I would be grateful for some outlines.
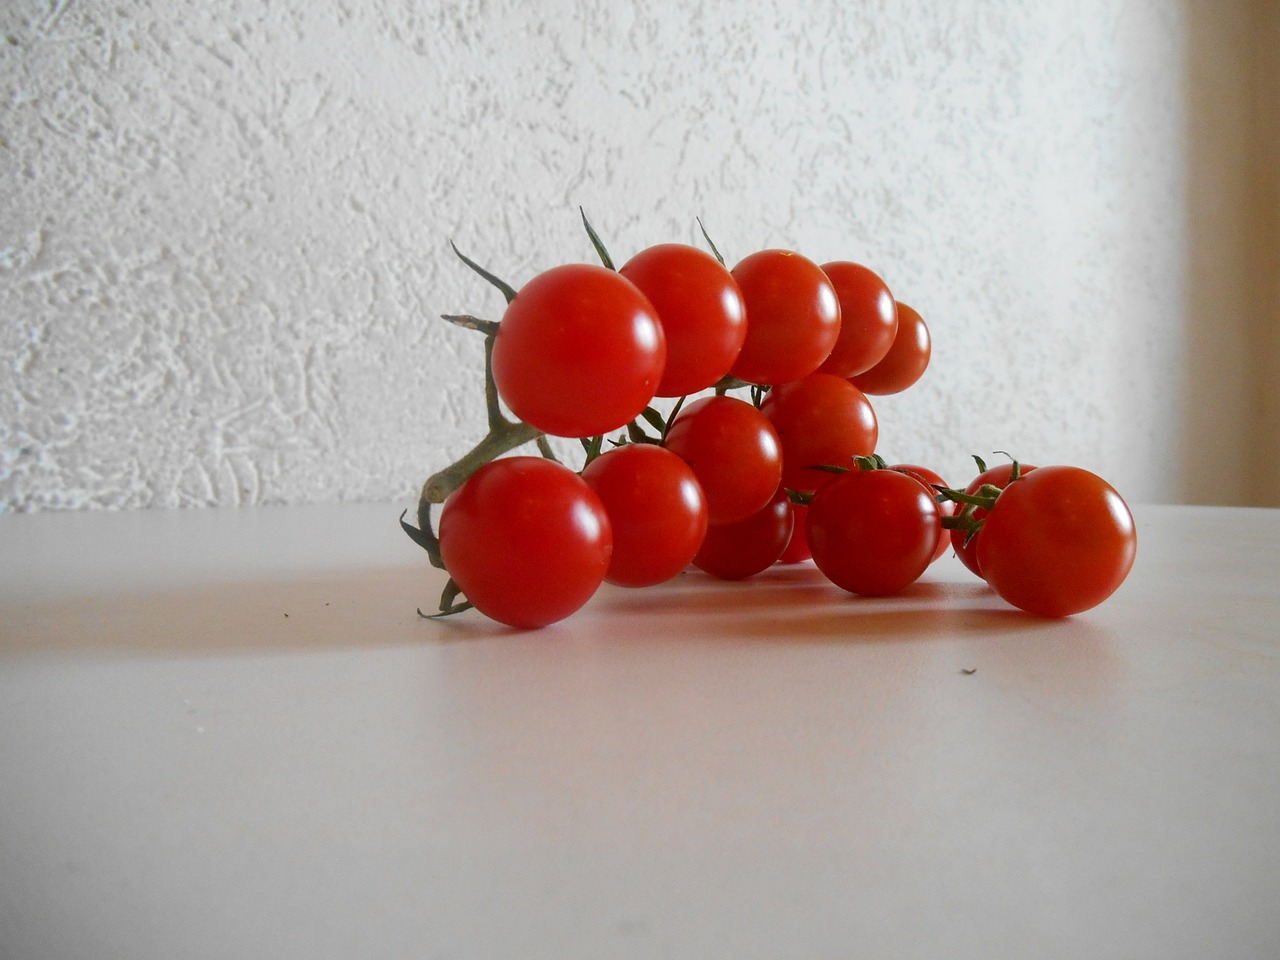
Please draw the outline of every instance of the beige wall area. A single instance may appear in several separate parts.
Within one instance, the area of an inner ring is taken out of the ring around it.
[[[1181,500],[1199,503],[1280,506],[1280,66],[1280,5],[1272,0],[1242,0],[1236,3],[1189,0],[1187,41],[1188,253],[1187,359],[1181,464]]]
[[[1253,176],[1256,192],[1252,225],[1256,242],[1253,250],[1256,284],[1254,328],[1258,336],[1257,367],[1254,372],[1258,393],[1259,414],[1252,474],[1255,479],[1251,492],[1251,502],[1280,507],[1280,62],[1280,5],[1271,0],[1255,0],[1256,28],[1253,34],[1253,79],[1251,109],[1255,134],[1252,153]]]

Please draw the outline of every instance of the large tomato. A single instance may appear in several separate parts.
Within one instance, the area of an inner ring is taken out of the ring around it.
[[[565,618],[585,604],[603,582],[612,552],[612,529],[603,503],[580,476],[560,464],[537,457],[521,456],[497,459],[481,467],[446,500],[440,516],[438,535],[442,560],[450,576],[477,610],[500,622],[519,628],[537,628]]]
[[[492,356],[493,375],[500,396],[517,418],[545,433],[565,437],[589,437],[607,433],[634,421],[652,400],[665,368],[666,340],[658,317],[649,301],[629,280],[612,270],[590,264],[569,264],[551,268],[527,283],[508,305],[497,331]]]
[[[1075,466],[1044,466],[1012,482],[1001,492],[986,517],[977,538],[977,554],[982,574],[1000,597],[1020,609],[1044,617],[1064,617],[1090,609],[1110,597],[1128,575],[1136,555],[1136,526],[1127,504],[1110,484],[1091,472]]]
[[[807,536],[814,563],[827,578],[847,591],[868,596],[884,596],[898,592],[918,579],[932,560],[940,532],[940,515],[934,499],[913,477],[890,469],[853,469],[817,491],[810,502],[807,519]]]
[[[660,397],[674,397],[692,394],[711,387],[728,372],[742,348],[747,329],[745,304],[735,279],[713,255],[685,244],[665,243],[640,251],[618,270],[649,299],[659,317],[665,335],[667,350],[666,365],[655,394]]]
[[[928,328],[920,314],[908,305],[897,302],[898,326],[892,345],[882,359],[868,370],[851,378],[852,382],[869,395],[887,395],[902,392],[916,383],[927,369],[931,356],[932,343]]]
[[[785,491],[779,489],[763,508],[741,521],[709,527],[703,543],[693,560],[694,566],[720,579],[737,580],[744,579],[762,572],[780,559],[791,538],[794,523],[793,508]]]
[[[708,522],[706,499],[690,467],[673,452],[652,444],[628,444],[600,455],[587,465],[581,476],[599,496],[610,519],[613,533],[613,553],[605,579],[614,584],[633,588],[661,583],[685,570],[704,540]]]
[[[865,394],[846,380],[832,374],[817,372],[800,379],[773,387],[765,398],[760,409],[768,417],[779,437],[783,460],[782,485],[790,490],[810,492],[833,480],[836,474],[815,468],[822,465],[850,467],[855,456],[870,456],[875,452],[878,436],[878,424],[875,412]]]
[[[762,509],[778,489],[782,471],[781,451],[777,434],[767,417],[746,401],[731,396],[711,396],[697,400],[685,406],[668,428],[664,442],[665,447],[675,453],[691,467],[706,496],[710,525],[742,521]]]
[[[840,305],[841,321],[839,336],[831,353],[818,370],[846,378],[865,372],[884,358],[894,341],[898,324],[896,303],[885,282],[867,267],[849,261],[836,261],[823,264],[822,269],[832,283]]]
[[[831,353],[840,331],[840,307],[833,284],[817,264],[797,253],[788,250],[768,249],[746,256],[731,271],[741,291],[747,311],[747,333],[741,350],[729,372],[737,378],[754,384],[778,384],[801,378],[815,371]]]

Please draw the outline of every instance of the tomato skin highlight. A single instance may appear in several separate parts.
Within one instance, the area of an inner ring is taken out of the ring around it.
[[[936,499],[937,493],[936,486],[947,487],[949,486],[936,471],[920,465],[903,463],[891,465],[888,468],[905,474],[914,478]],[[938,542],[931,562],[935,562],[943,556],[951,545],[950,533],[940,527]],[[955,515],[959,505],[952,501],[946,501],[938,504],[940,516],[945,517]]]
[[[897,301],[896,307],[898,322],[896,334],[889,350],[881,360],[868,370],[851,378],[851,382],[869,395],[889,395],[903,392],[921,379],[931,360],[932,340],[928,328],[920,314],[908,305]]]
[[[1043,466],[1011,483],[1002,491],[986,517],[977,538],[977,557],[984,577],[1001,598],[1028,613],[1047,618],[1063,618],[1091,609],[1110,597],[1126,578],[1136,557],[1137,535],[1132,513],[1117,491],[1106,481],[1081,467]]]
[[[751,254],[738,263],[731,272],[741,291],[747,312],[747,332],[742,348],[730,371],[733,376],[754,384],[778,384],[799,379],[815,371],[830,354],[838,338],[840,327],[840,306],[832,283],[817,264],[797,253],[788,250],[768,249]]]
[[[493,348],[493,375],[500,397],[518,419],[552,436],[583,438],[609,433],[633,421],[652,400],[665,368],[666,344],[662,327],[654,308],[636,286],[616,272],[591,264],[566,264],[549,269],[530,280],[510,302],[499,325]]]
[[[602,502],[581,477],[564,466],[539,457],[519,456],[497,459],[481,467],[446,500],[439,519],[440,552],[448,573],[477,610],[495,620],[520,629],[539,628],[567,617],[586,603],[604,581],[612,551],[612,527]]]
[[[829,356],[818,369],[822,372],[848,378],[867,371],[883,359],[892,345],[898,328],[897,305],[888,287],[880,277],[867,267],[848,261],[834,261],[822,264],[821,268],[831,281],[840,305],[841,323],[838,338]]]
[[[830,374],[816,372],[801,379],[772,387],[759,408],[776,430],[782,450],[782,486],[800,492],[811,492],[834,480],[838,474],[814,468],[821,465],[851,467],[854,456],[869,456],[874,453],[878,438],[878,421],[871,403],[863,393],[846,379]]]
[[[719,579],[742,580],[764,571],[778,561],[790,541],[794,524],[793,509],[786,492],[780,488],[763,508],[745,519],[734,523],[710,526],[702,546],[693,560],[694,566]]]
[[[748,402],[731,396],[711,396],[697,400],[685,406],[669,426],[663,445],[679,456],[691,467],[706,497],[710,525],[717,525],[744,520],[764,507],[778,489],[782,473],[782,454],[777,434],[767,417]]]
[[[634,256],[618,270],[646,296],[655,309],[663,328],[667,349],[666,364],[655,394],[660,397],[679,397],[710,388],[728,372],[740,352],[747,332],[746,311],[741,292],[731,273],[709,253],[685,244],[667,243],[649,247]]]
[[[815,564],[828,579],[845,590],[865,596],[887,596],[899,592],[919,578],[931,563],[940,532],[940,517],[936,503],[919,482],[905,474],[886,469],[864,470],[854,469],[816,492],[808,505],[807,538]]]
[[[644,587],[667,581],[687,568],[704,540],[708,524],[706,498],[690,467],[669,450],[650,444],[629,444],[602,454],[587,465],[581,476],[599,496],[610,519],[613,535],[613,550],[605,580],[621,587]]]

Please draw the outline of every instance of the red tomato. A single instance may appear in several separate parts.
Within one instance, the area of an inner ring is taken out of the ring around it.
[[[629,444],[602,454],[587,465],[581,476],[599,496],[610,519],[613,535],[613,553],[605,579],[614,584],[631,588],[662,583],[686,569],[702,543],[708,525],[705,496],[690,467],[673,452],[651,444]]]
[[[930,494],[936,498],[937,492],[934,485],[944,487],[948,486],[939,474],[929,468],[913,464],[894,464],[888,468],[911,476],[923,485]],[[946,531],[940,528],[938,541],[932,560],[936,561],[943,556],[951,545],[951,540]],[[952,516],[956,513],[959,505],[951,500],[938,504],[940,517]]]
[[[870,369],[851,378],[852,382],[869,395],[886,395],[898,393],[915,384],[927,369],[931,355],[931,338],[925,322],[913,308],[898,301],[897,306],[898,327],[892,345],[884,357]]]
[[[732,273],[741,291],[747,309],[747,332],[743,346],[729,373],[738,378],[754,384],[777,384],[799,379],[815,371],[831,352],[840,331],[840,307],[833,285],[818,265],[797,253],[785,250],[769,249],[750,254],[733,268]]]
[[[761,412],[767,416],[777,433],[781,445],[783,469],[781,482],[784,487],[795,491],[812,492],[835,479],[836,474],[813,468],[822,465],[850,467],[854,456],[869,456],[874,453],[878,437],[878,422],[870,402],[860,390],[841,377],[819,372],[772,388],[762,403]]]
[[[589,437],[607,433],[634,421],[652,400],[664,369],[666,353],[665,337],[657,315],[646,297],[626,278],[599,265],[569,264],[549,269],[526,284],[507,307],[493,345],[493,375],[500,396],[517,418],[547,434],[568,437]]]
[[[1030,613],[1046,617],[1064,617],[1087,610],[1107,599],[1127,577],[1136,556],[1136,529],[1129,507],[1109,483],[1087,470],[1071,466],[1045,466],[1009,484],[1001,493],[985,519],[976,541],[980,568],[991,587],[1007,602]]]
[[[660,397],[679,397],[709,388],[726,375],[741,350],[747,330],[745,307],[738,285],[729,271],[712,255],[689,245],[666,243],[647,248],[630,259],[619,271],[649,299],[661,322],[667,345],[666,365],[655,394]]]
[[[781,452],[777,434],[767,418],[748,402],[729,396],[712,396],[697,400],[685,406],[668,428],[663,446],[675,453],[691,467],[706,496],[710,525],[741,521],[762,509],[778,489],[782,470]]]
[[[983,576],[977,553],[977,540],[982,531],[971,537],[966,530],[954,529],[949,532],[951,545],[958,557],[967,568],[979,577]],[[969,483],[964,492],[971,495],[976,494],[980,487],[988,485],[1003,489],[1009,484],[1012,473],[1013,463],[1006,463],[991,467],[981,472]],[[984,508],[974,507],[968,514],[976,521],[982,521],[988,512]],[[1034,465],[1019,463],[1019,475],[1024,475],[1038,468]],[[957,506],[957,513],[965,512]]]
[[[810,502],[807,521],[807,536],[815,564],[828,579],[847,591],[868,596],[886,596],[900,591],[920,577],[932,560],[940,529],[940,517],[936,502],[917,480],[897,471],[885,469],[864,470],[854,469],[818,490]]]
[[[777,562],[790,540],[794,522],[791,503],[785,491],[779,489],[764,508],[740,522],[709,526],[703,544],[693,560],[693,565],[719,579],[740,580],[758,574]]]
[[[839,336],[831,353],[818,370],[846,378],[865,372],[883,359],[894,341],[898,325],[897,310],[894,298],[882,279],[867,267],[848,261],[823,263],[822,268],[832,283],[840,305],[841,321]]]
[[[602,583],[613,551],[610,522],[602,502],[581,477],[560,464],[537,457],[521,456],[497,459],[481,467],[444,502],[439,523],[440,551],[445,567],[466,598],[480,612],[503,623],[520,628],[537,628],[565,618],[584,605]]]
[[[791,564],[803,562],[812,558],[812,553],[809,547],[806,534],[807,510],[807,505],[803,504],[792,503],[793,529],[787,545],[777,562],[784,564]]]

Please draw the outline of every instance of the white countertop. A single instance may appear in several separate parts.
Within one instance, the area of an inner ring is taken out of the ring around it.
[[[436,603],[443,578],[398,528],[398,505],[0,516],[0,956],[6,959],[647,958],[1248,958],[1280,955],[1280,511],[1138,507],[1139,559],[1127,583],[1104,605],[1065,622],[1037,621],[1006,607],[949,555],[903,596],[857,599],[827,584],[811,565],[776,569],[748,583],[720,583],[695,572],[642,592],[607,587],[573,618],[539,632],[515,633],[471,612],[444,624],[417,617]]]

